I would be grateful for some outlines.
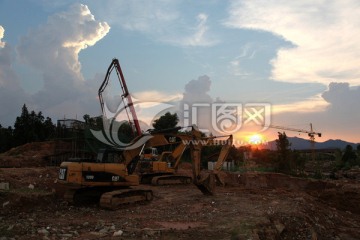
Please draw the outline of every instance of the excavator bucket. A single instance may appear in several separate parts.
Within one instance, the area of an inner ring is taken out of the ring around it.
[[[214,173],[216,181],[216,184],[221,186],[225,186],[225,179],[224,181],[223,177],[221,177],[219,173]]]
[[[210,174],[206,174],[205,177],[204,177],[199,180],[194,182],[194,183],[198,188],[204,195],[213,195],[215,191],[216,183],[216,177],[214,173],[208,173]]]

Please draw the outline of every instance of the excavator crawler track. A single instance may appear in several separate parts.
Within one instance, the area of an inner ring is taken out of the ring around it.
[[[162,175],[164,176],[159,176],[152,178],[151,184],[154,185],[172,185],[185,184],[189,184],[192,182],[192,178],[187,176],[179,175]]]
[[[116,210],[118,208],[122,205],[127,204],[138,203],[143,202],[143,203],[152,201],[153,197],[153,192],[150,190],[142,190],[129,189],[125,189],[121,190],[117,190],[109,192],[103,193],[100,199],[100,207],[112,210]]]

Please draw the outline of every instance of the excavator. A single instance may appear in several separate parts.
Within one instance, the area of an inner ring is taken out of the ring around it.
[[[129,94],[125,80],[118,60],[114,58],[109,67],[104,80],[99,90],[99,98],[103,115],[105,114],[104,103],[102,93],[108,84],[111,72],[115,69],[123,92],[122,97],[125,101],[126,105],[125,110],[129,110],[133,119],[128,121],[137,134],[137,135],[127,146],[120,149],[112,147],[108,149],[104,149],[99,151],[96,158],[82,159],[70,159],[61,163],[59,171],[58,182],[64,185],[68,188],[64,196],[65,200],[71,203],[83,202],[90,198],[99,200],[100,207],[111,209],[116,209],[122,205],[139,202],[150,202],[153,198],[153,193],[150,189],[141,187],[140,183],[141,175],[141,164],[144,160],[145,153],[144,149],[155,148],[171,144],[175,142],[179,144],[175,150],[159,161],[154,161],[151,168],[160,172],[167,169],[171,173],[169,161],[164,161],[174,157],[178,163],[183,151],[186,147],[190,147],[193,175],[193,182],[201,191],[204,195],[212,195],[214,191],[216,179],[216,171],[209,174],[201,174],[201,147],[213,140],[201,137],[201,133],[195,126],[191,126],[191,131],[188,133],[178,133],[179,128],[142,133],[139,124],[130,94]],[[228,142],[221,152],[219,158],[217,165],[221,166],[232,144],[232,136],[231,135]],[[150,181],[163,181],[161,174]],[[181,178],[188,182],[190,178]],[[177,175],[173,175],[173,180],[177,178]],[[136,170],[140,168],[140,173]]]
[[[165,145],[173,148],[173,151],[164,150],[159,154],[157,147],[152,147],[144,149],[138,164],[137,171],[141,179],[142,184],[162,185],[183,184],[190,184],[192,181],[192,177],[178,173],[178,169],[184,152],[190,146],[188,142],[192,141],[192,136],[181,134],[167,138],[171,140]],[[220,138],[227,137],[223,144],[214,170],[218,172],[221,168],[223,163],[226,159],[230,148],[232,145],[232,135],[223,136],[201,137],[195,145],[199,146],[201,148],[208,146],[215,146],[214,142],[216,138]],[[222,184],[222,180],[218,179],[217,180]],[[197,130],[192,129],[193,133]]]

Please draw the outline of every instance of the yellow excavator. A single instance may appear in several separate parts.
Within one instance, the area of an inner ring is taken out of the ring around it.
[[[116,149],[107,149],[99,152],[96,159],[79,159],[69,160],[60,164],[59,177],[59,183],[66,185],[68,189],[64,196],[65,200],[71,203],[83,202],[90,198],[93,199],[99,198],[100,207],[111,209],[116,209],[121,205],[127,203],[151,201],[153,197],[152,190],[140,188],[140,174],[136,173],[136,169],[140,161],[143,150],[147,148],[163,146],[168,144],[168,137],[183,139],[187,139],[189,144],[193,169],[193,183],[201,190],[203,194],[210,195],[214,194],[215,182],[215,174],[211,174],[205,175],[201,174],[201,150],[203,141],[209,141],[205,138],[197,138],[197,130],[193,129],[190,134],[172,133],[159,133],[145,134],[135,139],[134,142],[141,141],[143,137],[152,136],[144,144],[136,148],[120,150]],[[162,180],[160,176],[151,180],[173,181],[180,178],[190,182],[190,177],[183,178],[182,175],[175,175],[167,174]],[[164,172],[160,165],[169,163],[159,161],[157,170]],[[231,147],[230,143],[223,148],[222,156],[227,153],[227,148]],[[153,169],[156,169],[156,164],[153,164]]]
[[[165,145],[174,150],[172,151],[166,150],[159,153],[158,148],[152,147],[144,149],[143,154],[142,154],[137,167],[137,171],[141,179],[142,184],[162,185],[183,184],[189,184],[193,181],[191,176],[177,173],[184,151],[190,146],[189,142],[193,141],[193,136],[189,135],[179,134],[167,138],[171,140]],[[215,142],[217,138],[227,137],[226,141],[221,139],[222,147],[215,166],[214,171],[219,171],[227,157],[227,156],[232,145],[232,135],[228,135],[224,136],[200,137],[195,144],[200,149],[207,146],[211,146],[220,145]],[[218,180],[221,184],[223,182],[219,179]],[[196,130],[192,130],[193,135]],[[164,145],[159,147],[164,148]]]
[[[65,200],[71,203],[78,202],[83,202],[89,199],[99,199],[99,203],[102,208],[115,209],[123,204],[130,203],[151,201],[153,198],[153,191],[140,186],[140,177],[141,173],[137,172],[138,167],[142,157],[145,149],[160,147],[178,142],[178,147],[166,159],[165,155],[158,161],[153,161],[152,170],[162,171],[166,165],[169,172],[171,167],[165,159],[169,160],[172,156],[178,163],[184,148],[190,147],[193,175],[193,183],[205,194],[209,195],[213,194],[215,185],[215,175],[216,171],[208,175],[201,174],[201,148],[212,141],[208,138],[202,138],[201,133],[194,126],[189,133],[180,133],[176,131],[179,129],[171,129],[155,132],[141,133],[140,128],[130,94],[129,94],[124,77],[117,59],[114,59],[109,67],[104,81],[99,90],[99,97],[103,114],[105,114],[102,93],[107,85],[111,73],[115,68],[123,93],[122,97],[126,99],[127,106],[124,108],[130,110],[133,120],[128,122],[134,127],[138,136],[133,139],[127,146],[120,149],[115,148],[105,149],[98,152],[96,159],[71,159],[61,163],[59,171],[59,183],[69,187],[64,196]],[[217,165],[221,166],[226,157],[228,151],[232,144],[232,135],[229,142],[224,146]],[[159,175],[157,180],[164,180]],[[176,171],[171,170],[172,173]]]

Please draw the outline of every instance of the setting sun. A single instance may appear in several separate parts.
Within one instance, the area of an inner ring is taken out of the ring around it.
[[[253,145],[257,145],[263,143],[264,141],[264,137],[262,135],[258,134],[253,134],[255,135],[251,135],[248,139],[248,142]]]

